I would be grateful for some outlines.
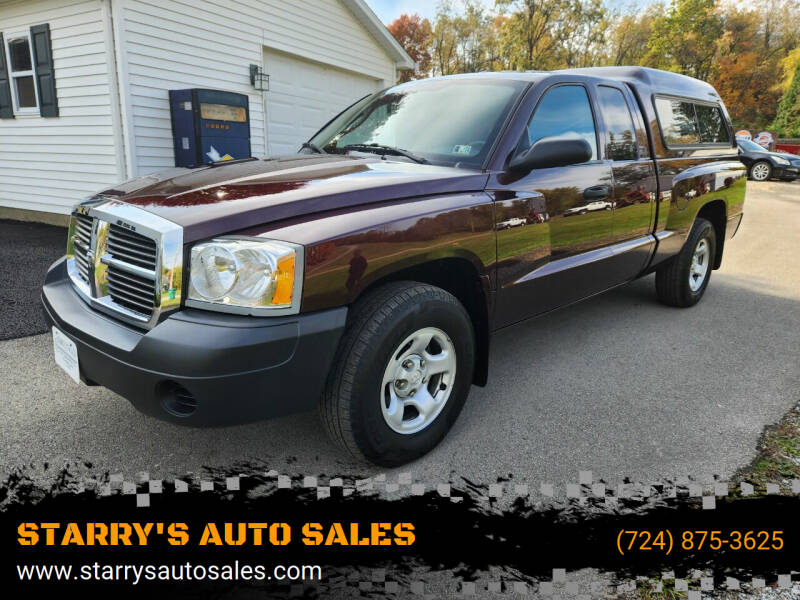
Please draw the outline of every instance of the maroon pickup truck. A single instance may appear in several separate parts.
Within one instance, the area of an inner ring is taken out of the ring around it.
[[[746,177],[724,105],[711,85],[685,76],[643,68],[613,67],[548,72],[492,73],[437,78],[401,84],[360,100],[327,123],[296,155],[219,163],[141,177],[101,193],[77,206],[72,214],[66,257],[52,265],[43,288],[43,302],[52,321],[56,361],[77,380],[112,389],[149,415],[189,425],[234,424],[319,407],[325,427],[344,449],[381,465],[398,465],[423,455],[443,438],[463,407],[471,385],[487,383],[489,340],[495,331],[655,272],[657,297],[670,306],[689,307],[699,301],[741,221]]]

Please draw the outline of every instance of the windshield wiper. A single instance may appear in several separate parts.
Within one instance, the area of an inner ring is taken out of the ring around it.
[[[370,152],[370,151],[379,150],[387,153],[405,157],[420,164],[426,164],[430,161],[413,153],[403,149],[391,146],[374,143],[370,143],[368,144],[350,144],[343,147],[342,150],[358,150]]]
[[[328,154],[324,150],[312,142],[305,142],[301,145],[301,149],[305,149],[306,148],[311,150],[316,153],[321,154]]]

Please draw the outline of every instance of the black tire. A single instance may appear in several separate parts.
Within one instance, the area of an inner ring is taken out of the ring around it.
[[[475,357],[475,337],[470,317],[459,301],[445,290],[427,284],[406,281],[386,284],[361,299],[352,307],[347,328],[343,337],[320,404],[322,421],[334,441],[355,457],[388,467],[404,464],[426,454],[441,441],[457,418],[468,395],[472,383]],[[453,345],[457,361],[451,391],[439,413],[424,429],[415,433],[398,433],[387,425],[381,406],[383,399],[381,388],[384,372],[394,352],[407,337],[425,327],[435,327],[446,333]]]
[[[770,162],[765,160],[761,160],[755,162],[750,168],[748,174],[750,179],[758,181],[769,181],[772,177],[772,166]],[[760,179],[757,179],[752,175],[753,171],[758,166],[765,166],[767,169],[766,176]]]
[[[677,307],[689,307],[697,303],[702,297],[709,283],[715,261],[716,249],[716,233],[713,224],[706,219],[698,218],[694,223],[689,235],[680,253],[656,271],[656,290],[659,300],[665,304]],[[689,279],[693,256],[698,246],[703,240],[707,243],[708,251],[705,276],[700,286],[696,291],[691,288]]]

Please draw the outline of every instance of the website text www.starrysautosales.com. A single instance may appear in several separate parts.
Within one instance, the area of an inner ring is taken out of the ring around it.
[[[97,562],[82,565],[60,564],[17,564],[16,568],[19,581],[42,582],[46,581],[55,582],[108,582],[127,583],[134,585],[150,582],[259,582],[266,581],[289,582],[313,582],[322,580],[322,568],[317,565],[281,565],[269,566],[258,564],[242,564],[238,561],[223,564],[195,564],[190,562],[170,564],[101,564]]]

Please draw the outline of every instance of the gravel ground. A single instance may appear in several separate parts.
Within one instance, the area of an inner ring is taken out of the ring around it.
[[[49,265],[62,255],[66,246],[66,229],[61,227],[0,219],[0,283],[0,340],[23,337],[42,333],[48,330],[40,300],[41,285]]]
[[[588,470],[612,483],[627,477],[641,482],[682,475],[727,477],[751,459],[763,427],[780,419],[800,398],[800,228],[800,184],[772,183],[749,185],[745,219],[738,235],[726,248],[722,270],[715,271],[704,301],[690,310],[671,309],[656,303],[652,277],[500,333],[493,343],[489,386],[474,388],[463,413],[446,440],[428,456],[402,469],[418,480],[430,482],[461,477],[486,483],[513,473],[514,481],[563,483],[575,481],[580,470]],[[102,388],[78,387],[54,365],[49,334],[0,342],[0,360],[5,369],[0,388],[0,472],[19,465],[87,460],[100,469],[131,474],[146,469],[153,477],[197,471],[204,466],[225,466],[252,461],[289,473],[326,474],[376,474],[372,467],[350,461],[326,439],[315,414],[304,414],[246,426],[199,430],[174,426],[139,414],[125,400]],[[38,331],[38,303],[3,313],[3,332],[19,331],[21,335]],[[25,259],[4,260],[4,281],[40,278],[50,257],[36,261],[28,251]],[[10,290],[24,304],[39,293],[20,285]],[[61,248],[45,244],[38,252],[58,254]],[[46,235],[60,236],[63,232],[55,228]],[[18,226],[2,223],[3,232]]]

